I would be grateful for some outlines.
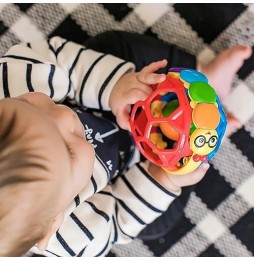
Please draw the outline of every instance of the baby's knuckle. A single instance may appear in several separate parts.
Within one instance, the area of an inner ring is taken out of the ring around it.
[[[198,183],[200,181],[201,177],[200,173],[198,172],[194,173],[193,173],[190,178],[191,178],[191,182],[194,184]]]

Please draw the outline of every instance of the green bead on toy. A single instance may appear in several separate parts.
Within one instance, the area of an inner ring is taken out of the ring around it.
[[[165,117],[167,117],[174,111],[179,107],[179,102],[178,100],[174,100],[166,104],[162,110],[162,115]]]
[[[215,103],[216,101],[216,93],[212,87],[207,83],[203,82],[194,82],[192,83],[191,83],[188,90],[190,98],[196,102],[196,103],[200,103],[204,102],[209,103]]]

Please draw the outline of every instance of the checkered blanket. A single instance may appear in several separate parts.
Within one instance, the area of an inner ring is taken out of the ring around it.
[[[237,43],[243,43],[254,44],[254,4],[248,4],[143,4],[94,4],[90,3],[80,4],[28,4],[0,4],[0,54],[5,53],[8,48],[17,42],[38,40],[49,36],[58,35],[82,44],[88,38],[106,30],[117,29],[142,33],[173,43],[206,62],[213,58],[215,54],[224,49]],[[225,138],[220,150],[212,161],[212,166],[203,181],[198,184],[189,201],[184,211],[184,215],[171,232],[157,240],[147,241],[136,239],[128,245],[114,246],[109,255],[114,256],[254,256],[254,214],[253,210],[254,202],[254,155],[253,151],[254,143],[254,63],[253,58],[247,61],[234,79],[234,86],[232,95],[225,102],[225,107],[235,113],[238,118],[242,120],[245,126],[229,138]]]

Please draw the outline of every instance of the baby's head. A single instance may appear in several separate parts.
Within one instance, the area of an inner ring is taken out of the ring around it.
[[[18,256],[22,255],[37,243],[41,249],[45,248],[50,237],[59,227],[62,221],[62,213],[75,196],[84,188],[91,176],[93,170],[94,156],[94,151],[90,143],[86,141],[83,135],[83,127],[75,113],[70,109],[64,106],[57,105],[45,95],[40,93],[30,93],[18,97],[0,100],[0,207],[0,256]]]

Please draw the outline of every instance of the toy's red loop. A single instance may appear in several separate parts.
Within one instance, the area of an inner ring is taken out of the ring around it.
[[[186,174],[196,169],[201,163],[206,161],[217,151],[226,127],[225,113],[224,113],[218,97],[213,89],[207,82],[207,78],[199,72],[189,69],[173,68],[163,82],[157,85],[152,85],[153,92],[148,96],[146,100],[137,102],[133,108],[130,119],[131,130],[138,148],[143,155],[151,162],[163,168],[167,172],[178,175]]]
[[[189,101],[186,95],[185,90],[182,86],[182,82],[178,79],[167,77],[163,83],[159,84],[153,93],[144,101],[140,101],[134,105],[131,116],[130,122],[133,135],[138,147],[142,154],[155,164],[164,167],[169,167],[173,169],[178,169],[177,162],[185,155],[191,154],[188,141],[189,137],[189,131],[192,120],[191,117],[192,110],[189,105]],[[174,128],[179,134],[179,138],[176,142],[171,150],[160,150],[155,144],[151,142],[150,137],[152,126],[159,123],[166,123]],[[177,97],[179,101],[179,107],[169,116],[165,118],[164,116],[154,118],[150,110],[150,104],[161,97],[163,93],[170,93],[168,92],[174,93]]]

